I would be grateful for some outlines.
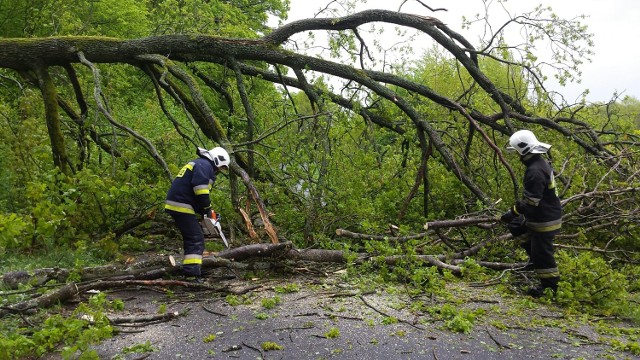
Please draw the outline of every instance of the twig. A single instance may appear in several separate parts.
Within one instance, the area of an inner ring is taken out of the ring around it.
[[[383,316],[387,317],[391,317],[391,316],[376,308],[367,301],[364,297],[365,296],[360,295],[359,297],[363,302],[366,306],[372,309]]]
[[[391,317],[395,318],[399,321],[417,329],[421,330],[425,330],[424,329],[418,326],[417,326],[410,322],[406,320],[400,319],[389,315],[376,308],[372,305],[365,299],[363,295],[358,296],[363,302],[364,304],[378,313],[386,317],[391,318]]]
[[[114,324],[132,323],[147,322],[152,322],[162,320],[168,320],[173,319],[181,315],[177,312],[173,312],[164,314],[147,316],[122,317],[108,317],[109,321]]]
[[[476,298],[472,298],[468,301],[472,302],[485,303],[493,304],[496,303],[500,303],[500,301],[496,300],[480,299]]]
[[[119,327],[114,327],[115,331],[118,333],[133,334],[138,333],[142,333],[146,330],[130,330],[126,329],[126,330]]]
[[[499,348],[504,349],[504,348],[509,349],[511,349],[511,347],[507,345],[503,344],[497,340],[489,330],[487,327],[486,329],[485,329],[489,336]]]
[[[0,291],[0,296],[4,297],[7,296],[21,294],[27,293],[34,292],[37,290],[37,286],[32,288],[25,289],[21,290],[5,291]]]
[[[423,227],[426,230],[430,230],[444,228],[464,227],[478,225],[485,223],[495,223],[497,218],[493,217],[481,216],[483,217],[468,218],[451,220],[439,220],[425,223]],[[345,237],[357,239],[374,240],[384,240],[401,242],[416,239],[420,239],[428,236],[427,232],[420,233],[406,236],[390,236],[356,233],[343,229],[336,229],[336,235],[340,237]]]
[[[273,329],[274,332],[285,330],[304,330],[314,328],[315,326],[314,324],[311,324],[307,325],[299,327],[295,327],[277,328]]]
[[[206,307],[207,306],[202,305],[202,308],[206,311],[213,314],[221,316],[229,316],[226,314],[217,312]]]
[[[307,312],[309,313],[305,313],[293,315],[294,317],[311,316],[320,316],[321,314],[317,312]]]
[[[237,290],[229,290],[230,293],[236,295],[242,295],[259,288],[264,287],[261,285],[254,285],[256,286],[251,286]]]
[[[324,316],[332,319],[335,318],[339,318],[349,320],[356,320],[363,321],[363,319],[359,317],[355,317],[347,316],[332,314],[324,314]]]
[[[502,271],[500,275],[496,277],[486,281],[479,283],[481,282],[475,282],[469,283],[469,286],[474,287],[482,287],[494,285],[500,283],[500,279],[504,276],[507,271],[512,270],[518,270],[516,269],[507,269]]]
[[[262,359],[264,359],[265,358],[264,353],[261,348],[257,348],[248,344],[244,342],[242,342],[243,345],[260,353]]]
[[[186,281],[176,280],[164,280],[161,279],[157,280],[123,280],[101,281],[97,281],[87,282],[80,286],[78,286],[78,292],[84,292],[90,290],[101,290],[119,287],[134,286],[157,286],[161,287],[168,286],[180,286],[186,288],[205,290],[219,290],[215,288],[205,284],[194,283]]]
[[[340,293],[335,293],[331,294],[328,296],[329,298],[346,297],[351,297],[356,296],[361,294],[357,292],[338,292]]]
[[[133,323],[127,324],[129,323],[123,323],[117,325],[120,327],[124,327],[137,328],[149,326],[167,322],[172,319],[163,319],[159,320],[142,323]]]

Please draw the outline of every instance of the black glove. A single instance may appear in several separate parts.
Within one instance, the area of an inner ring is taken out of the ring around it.
[[[516,238],[528,232],[525,219],[522,215],[514,217],[515,218],[505,225],[514,238]]]
[[[511,222],[512,220],[516,218],[516,216],[512,210],[509,210],[502,215],[500,219],[502,222],[507,224]]]

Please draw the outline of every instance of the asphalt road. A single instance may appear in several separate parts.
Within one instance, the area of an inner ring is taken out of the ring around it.
[[[117,316],[145,316],[157,314],[160,308],[184,314],[170,321],[134,326],[117,326],[122,332],[95,347],[101,359],[370,359],[474,359],[598,359],[608,355],[616,359],[638,359],[630,353],[617,351],[601,341],[601,337],[589,323],[565,322],[562,310],[551,305],[531,302],[530,309],[523,310],[520,295],[508,296],[500,295],[491,288],[470,288],[460,284],[452,285],[454,298],[423,297],[411,298],[404,294],[382,288],[370,293],[363,293],[340,280],[340,276],[318,278],[283,278],[267,280],[230,280],[219,282],[211,279],[212,286],[224,286],[227,291],[253,290],[235,297],[245,304],[231,306],[220,291],[187,291],[177,288],[167,294],[157,289],[135,289],[114,292],[108,296],[125,299],[125,310]],[[471,311],[483,307],[486,313],[477,318],[472,330],[467,334],[446,330],[444,321],[430,313],[409,310],[417,300],[434,307],[451,305]],[[292,283],[299,283],[299,291],[288,293],[275,292],[277,288]],[[264,351],[263,343],[276,343],[281,349]],[[272,309],[264,305],[277,298],[279,302]],[[153,352],[127,352],[137,347]]]

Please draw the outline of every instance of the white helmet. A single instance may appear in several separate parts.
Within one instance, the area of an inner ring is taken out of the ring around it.
[[[507,150],[514,150],[518,152],[521,156],[531,153],[532,154],[540,154],[548,152],[551,146],[550,144],[543,143],[537,140],[536,136],[531,131],[527,130],[519,130],[514,133],[509,139],[509,146],[507,146]]]
[[[216,147],[210,150],[207,150],[203,148],[198,147],[198,155],[206,158],[213,162],[213,163],[217,168],[228,167],[230,163],[230,156],[224,148],[220,147]]]

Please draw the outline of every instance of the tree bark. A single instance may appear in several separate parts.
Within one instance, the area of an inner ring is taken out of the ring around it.
[[[72,174],[72,168],[67,153],[65,142],[60,123],[61,123],[60,116],[58,111],[57,98],[58,97],[55,85],[49,73],[46,65],[38,64],[34,69],[37,75],[39,85],[44,103],[45,113],[45,118],[51,145],[54,165],[64,174],[68,176]]]

